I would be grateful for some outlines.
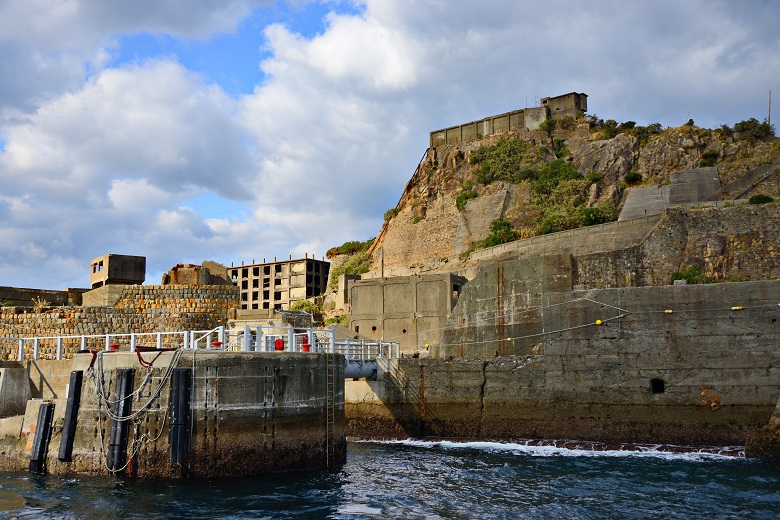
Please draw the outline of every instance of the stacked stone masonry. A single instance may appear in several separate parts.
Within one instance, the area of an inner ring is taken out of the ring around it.
[[[209,330],[225,323],[229,309],[240,305],[238,288],[233,286],[208,286],[195,288],[187,286],[136,286],[125,286],[122,296],[113,307],[59,307],[38,312],[24,312],[32,309],[15,307],[3,308],[0,313],[0,360],[16,359],[18,344],[15,338],[70,336],[82,336],[196,330]],[[53,359],[56,355],[56,343],[54,339],[41,341],[39,353],[43,359]],[[76,340],[63,344],[63,355],[68,358],[81,347]],[[29,359],[33,356],[32,345],[25,345],[25,358]]]

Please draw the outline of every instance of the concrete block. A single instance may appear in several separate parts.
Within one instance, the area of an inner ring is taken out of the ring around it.
[[[0,417],[23,414],[26,408],[27,400],[30,394],[29,381],[26,369],[20,367],[18,368],[0,368]]]

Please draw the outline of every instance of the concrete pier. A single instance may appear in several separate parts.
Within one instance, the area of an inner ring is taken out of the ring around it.
[[[4,362],[1,378],[16,377],[21,369],[28,377],[30,399],[23,413],[0,419],[0,471],[27,471],[38,447],[36,434],[42,427],[40,405],[54,404],[48,446],[40,465],[50,474],[111,474],[143,478],[184,477],[192,478],[255,475],[273,471],[314,470],[337,467],[346,461],[344,405],[344,357],[340,354],[241,352],[184,350],[176,351],[126,352],[73,355],[73,360]],[[71,414],[74,426],[71,451],[67,454],[68,395],[74,395],[72,374],[80,372],[82,379],[77,414]],[[2,402],[8,407],[16,405],[10,398]]]

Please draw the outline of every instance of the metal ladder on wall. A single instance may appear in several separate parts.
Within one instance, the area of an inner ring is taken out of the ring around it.
[[[326,442],[326,464],[328,469],[331,470],[335,468],[335,453],[333,440],[335,436],[335,389],[336,379],[335,354],[331,353],[326,353]]]

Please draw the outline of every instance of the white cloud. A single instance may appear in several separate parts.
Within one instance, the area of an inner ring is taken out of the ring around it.
[[[357,14],[329,14],[320,32],[305,37],[278,23],[263,28],[269,57],[259,64],[266,76],[250,95],[232,99],[206,75],[193,74],[171,56],[110,68],[121,35],[143,32],[174,38],[202,38],[234,30],[254,7],[271,2],[182,0],[111,3],[95,0],[0,2],[0,137],[6,148],[0,152],[0,276],[11,285],[45,281],[37,276],[25,277],[30,265],[43,266],[52,285],[85,285],[89,259],[107,252],[147,255],[150,272],[158,273],[179,262],[225,261],[322,252],[346,240],[367,238],[379,231],[383,212],[395,204],[426,146],[429,131],[536,103],[538,97],[576,91],[589,93],[590,110],[605,118],[677,125],[691,117],[701,124],[714,126],[764,114],[767,89],[779,90],[780,44],[776,30],[780,14],[770,2],[670,1],[628,3],[615,0],[583,3],[579,1],[521,2],[507,0],[406,2],[394,0],[356,0]],[[241,212],[217,217],[202,205],[215,198],[241,202]]]

